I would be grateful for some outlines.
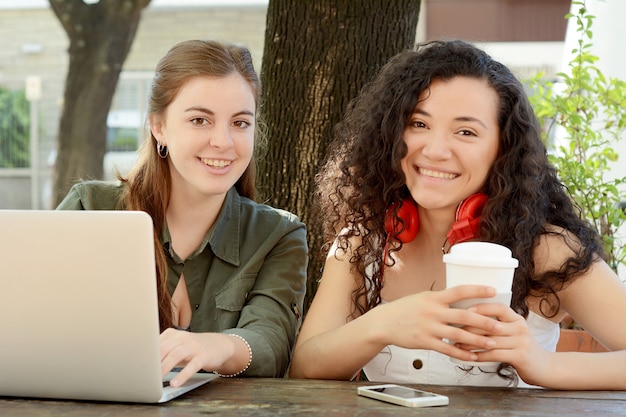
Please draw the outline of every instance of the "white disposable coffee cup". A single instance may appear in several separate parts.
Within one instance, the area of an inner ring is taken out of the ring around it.
[[[514,272],[518,265],[518,260],[512,257],[511,251],[506,247],[498,244],[487,242],[464,242],[453,245],[448,253],[443,256],[443,261],[446,265],[446,287],[449,288],[461,285],[476,284],[494,287],[497,293],[511,293]]]
[[[464,242],[453,245],[448,253],[443,256],[443,260],[446,265],[446,287],[450,288],[461,285],[483,285],[495,287],[497,296],[489,298],[477,298],[467,299],[451,304],[451,307],[464,309],[480,303],[501,303],[509,306],[511,301],[512,287],[514,272],[520,262],[512,256],[512,252],[506,247],[498,244],[487,242]],[[469,365],[484,366],[494,364],[490,362],[464,362],[450,358],[453,362]]]

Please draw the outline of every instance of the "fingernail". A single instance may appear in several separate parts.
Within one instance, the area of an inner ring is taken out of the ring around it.
[[[491,348],[495,348],[496,346],[496,342],[493,340],[488,340],[486,343],[486,347]]]
[[[476,361],[478,358],[478,356],[476,354],[472,353],[470,357],[471,362],[472,361]]]

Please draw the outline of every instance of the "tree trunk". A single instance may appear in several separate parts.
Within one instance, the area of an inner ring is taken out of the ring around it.
[[[348,104],[366,82],[370,80],[390,57],[414,45],[421,0],[365,0],[357,2],[346,0],[269,0],[261,76],[263,88],[262,116],[268,127],[267,155],[259,162],[259,193],[268,204],[295,212],[309,227],[308,241],[310,249],[309,280],[305,308],[309,305],[314,294],[322,265],[320,254],[322,243],[319,228],[310,222],[314,177],[331,141],[333,127],[341,119]]]
[[[69,54],[69,67],[65,88],[63,110],[57,139],[58,143],[54,178],[53,199],[53,206],[58,205],[73,183],[81,179],[101,178],[103,173],[103,160],[106,148],[107,117],[120,73],[135,36],[143,9],[149,4],[151,0],[109,0],[91,4],[86,4],[81,1],[49,0],[52,8],[68,35],[70,41]]]

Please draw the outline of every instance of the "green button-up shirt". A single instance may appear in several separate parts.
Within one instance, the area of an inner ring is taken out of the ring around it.
[[[306,273],[308,257],[305,226],[291,213],[254,202],[240,196],[233,187],[227,194],[225,201],[216,221],[198,248],[188,259],[182,260],[173,250],[167,225],[161,233],[161,242],[166,253],[169,267],[168,290],[173,293],[183,270],[192,308],[190,331],[232,333],[245,337],[253,351],[252,363],[244,375],[253,376],[283,376],[287,370],[297,331],[301,323],[301,315],[306,287]],[[124,186],[120,182],[86,181],[75,185],[57,208],[67,210],[114,210],[119,208],[119,197]]]

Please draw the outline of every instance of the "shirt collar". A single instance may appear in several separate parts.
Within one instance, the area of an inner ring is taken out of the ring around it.
[[[214,225],[207,235],[208,241],[215,255],[224,261],[239,267],[240,261],[240,244],[239,240],[241,223],[241,198],[235,188],[236,187],[232,187],[227,194],[223,205]]]
[[[236,266],[240,266],[240,252],[239,235],[241,219],[241,198],[233,186],[227,193],[222,207],[214,224],[209,231],[198,248],[188,259],[191,259],[205,251],[207,245],[209,245],[214,255],[224,261]],[[166,224],[162,232],[161,240],[164,247],[174,259],[178,258],[173,251],[171,244],[171,237]]]

